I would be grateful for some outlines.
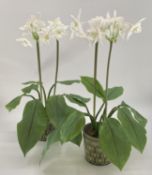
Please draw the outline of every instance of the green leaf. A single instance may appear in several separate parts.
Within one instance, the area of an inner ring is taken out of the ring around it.
[[[70,141],[73,143],[77,145],[78,146],[80,146],[82,139],[82,133],[81,133],[72,140]]]
[[[144,146],[145,148],[146,141],[146,137],[145,132],[146,134],[145,128],[140,125],[133,117],[131,112],[125,107],[121,107],[123,108],[119,108],[118,113],[118,119],[119,119],[126,134],[131,144],[141,152],[143,152]]]
[[[42,160],[46,154],[46,153],[49,149],[51,145],[59,141],[60,141],[60,130],[58,129],[56,129],[52,131],[51,132],[48,136],[47,139],[47,143],[46,143],[44,148],[43,151],[41,159],[42,162]]]
[[[65,95],[67,99],[71,102],[79,105],[80,106],[85,106],[86,103],[90,101],[90,99],[89,98],[85,98],[81,96],[74,94],[67,94]]]
[[[73,112],[73,113],[69,115],[69,116],[63,124],[61,130],[60,129],[61,140],[63,143],[69,141],[73,140],[76,136],[78,136],[85,124],[85,122],[84,115],[81,113],[77,112]]]
[[[33,90],[38,91],[38,84],[32,84],[22,89],[22,92],[26,94],[31,92]]]
[[[108,89],[107,100],[112,100],[117,98],[123,94],[123,87],[112,87],[114,88],[110,88]]]
[[[75,83],[80,83],[80,80],[67,80],[63,81],[58,81],[58,83],[66,85],[71,85]]]
[[[39,82],[37,81],[27,81],[29,82],[24,82],[21,84],[26,85],[35,84],[39,84]]]
[[[121,170],[127,161],[130,154],[131,148],[131,146],[125,134],[122,129],[121,125],[120,124],[116,119],[112,118],[109,118],[105,119],[99,130],[100,145],[104,153],[110,161],[114,164]]]
[[[63,123],[70,113],[73,112],[73,108],[69,107],[66,103],[64,97],[62,95],[58,95],[56,96],[52,96],[47,100],[46,107],[47,114],[49,118],[50,122],[51,123],[53,124],[55,128],[59,128]]]
[[[42,104],[39,100],[32,100],[26,104],[23,114],[23,118],[22,121],[17,124],[17,131],[19,143],[23,153],[24,153],[25,156],[29,150],[38,142],[45,130],[48,124],[48,121],[45,109]]]
[[[147,123],[147,119],[142,116],[139,112],[132,108],[131,109],[134,114],[135,119],[136,119],[141,126],[145,127]]]
[[[104,101],[105,98],[105,94],[102,86],[97,79],[95,82],[96,84],[96,88],[95,90],[94,82],[94,78],[85,76],[82,76],[81,79],[82,84],[85,86],[88,91],[89,92],[93,94],[97,94],[95,95],[103,99]]]
[[[20,104],[22,97],[22,95],[18,96],[9,102],[6,106],[6,108],[9,110],[7,111],[12,111],[14,109]]]
[[[135,109],[124,102],[122,102],[122,105],[127,107],[133,112],[134,116],[137,121],[141,126],[145,127],[147,123],[147,119],[144,117],[136,110]]]

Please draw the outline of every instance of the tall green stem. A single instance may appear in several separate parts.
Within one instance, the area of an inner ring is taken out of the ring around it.
[[[54,96],[56,93],[57,84],[58,76],[59,62],[59,42],[60,41],[56,40],[56,67],[55,78],[54,85],[55,83],[54,92]]]
[[[40,88],[40,100],[43,101],[42,92],[42,79],[41,68],[41,64],[40,53],[40,49],[39,40],[36,40],[36,45],[37,55],[38,69],[39,78]]]
[[[110,42],[109,50],[108,59],[107,67],[106,76],[106,91],[105,89],[106,94],[105,105],[105,116],[104,114],[105,118],[107,115],[108,101],[107,99],[108,91],[109,78],[109,74],[110,66],[111,56],[112,50],[113,42]]]
[[[94,87],[93,102],[93,116],[95,119],[96,115],[96,87],[97,73],[97,68],[98,54],[98,49],[99,43],[97,42],[96,41],[95,48],[94,63]]]

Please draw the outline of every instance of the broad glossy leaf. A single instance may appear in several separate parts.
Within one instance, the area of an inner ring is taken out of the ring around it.
[[[135,119],[136,119],[141,126],[145,127],[147,123],[147,119],[142,116],[139,112],[132,108],[131,109],[134,114]]]
[[[125,107],[123,107],[118,110],[118,119],[119,119],[126,134],[131,144],[141,152],[143,152],[144,146],[145,148],[146,140],[146,135],[145,128],[140,125],[133,117],[130,111]]]
[[[121,170],[127,161],[130,154],[131,148],[131,146],[120,124],[116,119],[112,118],[108,118],[106,119],[105,119],[99,131],[100,145],[103,151],[109,160],[114,164]]]
[[[51,96],[47,101],[46,108],[47,112],[50,122],[51,123],[53,124],[55,128],[59,128],[63,123],[70,113],[74,111],[74,109],[68,106],[65,101],[64,97],[61,95],[57,95],[59,96]]]
[[[147,119],[144,117],[136,110],[135,109],[124,102],[122,102],[122,105],[128,107],[133,113],[135,118],[141,126],[145,127],[147,123]]]
[[[20,104],[22,97],[22,95],[18,96],[9,102],[6,106],[6,108],[9,110],[7,111],[12,111],[14,109]]]
[[[78,112],[75,112],[71,113],[63,124],[61,130],[60,129],[61,140],[63,143],[69,141],[73,140],[76,136],[78,136],[85,124],[85,122],[84,115],[82,113]]]
[[[77,145],[78,146],[80,146],[82,139],[82,133],[81,133],[72,140],[70,141],[73,143]]]
[[[123,88],[121,87],[112,87],[114,88],[110,88],[108,89],[107,100],[113,100],[117,98],[123,94]]]
[[[43,151],[41,160],[41,162],[44,157],[46,153],[49,149],[51,145],[59,141],[60,141],[60,130],[58,129],[53,130],[48,136],[47,139],[47,143],[46,143],[44,148]]]
[[[28,102],[25,107],[23,114],[23,118],[21,122],[18,123],[17,127],[17,131],[19,143],[24,155],[38,142],[45,130],[48,124],[48,121],[45,109],[42,104],[39,100],[35,100]]]
[[[73,94],[67,94],[66,96],[69,101],[73,103],[78,104],[80,106],[85,106],[85,103],[89,102],[91,100],[89,98],[85,98],[81,96]]]
[[[34,90],[38,91],[38,84],[32,84],[22,89],[22,92],[26,94],[32,92],[30,91]]]
[[[99,98],[105,99],[105,93],[102,86],[97,79],[95,82],[96,82],[96,87],[95,89],[94,82],[94,78],[85,76],[82,76],[81,79],[82,84],[83,84],[90,93],[95,94],[97,95],[95,96],[101,97]]]
[[[80,83],[80,80],[67,80],[63,81],[58,81],[58,83],[66,85],[71,85],[75,83]]]

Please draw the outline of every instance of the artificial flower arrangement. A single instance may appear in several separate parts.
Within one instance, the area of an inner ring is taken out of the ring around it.
[[[28,101],[25,106],[22,119],[17,125],[17,130],[18,140],[22,151],[25,156],[36,144],[39,140],[46,141],[48,134],[53,130],[55,126],[51,123],[49,119],[46,111],[46,107],[48,99],[53,95],[54,97],[56,94],[57,82],[63,84],[68,84],[75,83],[72,81],[65,81],[60,82],[58,81],[59,61],[59,56],[60,40],[66,33],[68,27],[64,24],[62,22],[59,17],[51,21],[48,21],[48,25],[38,17],[32,15],[27,21],[25,25],[19,28],[23,32],[21,38],[16,40],[21,43],[24,47],[33,47],[33,41],[36,46],[37,60],[38,71],[38,75],[39,81],[29,81],[22,84],[25,86],[21,91],[21,94],[15,98],[6,105],[6,108],[10,111],[16,108],[20,104],[22,97],[28,97],[33,100]],[[56,62],[55,77],[53,85],[50,88],[47,95],[43,84],[42,75],[41,65],[40,44],[44,44],[49,43],[50,39],[55,39],[56,43]],[[33,94],[34,91],[34,96]]]
[[[141,24],[144,19],[142,19],[134,25],[128,22],[122,17],[117,16],[115,11],[112,17],[108,14],[105,18],[100,16],[83,23],[80,20],[80,14],[78,17],[72,16],[72,21],[70,27],[72,33],[72,37],[76,36],[80,38],[86,39],[91,42],[95,49],[94,64],[94,77],[82,76],[80,80],[75,80],[59,81],[55,77],[55,82],[51,88],[51,90],[56,87],[57,83],[68,85],[75,83],[81,83],[89,93],[93,94],[93,113],[92,115],[86,104],[91,100],[76,94],[65,94],[65,93],[58,95],[49,93],[47,99],[45,93],[40,74],[39,78],[39,82],[27,82],[31,85],[23,89],[23,95],[18,97],[7,105],[7,107],[10,111],[18,105],[22,96],[29,96],[35,99],[29,102],[25,107],[22,120],[18,125],[18,134],[19,142],[23,152],[25,153],[33,147],[41,137],[48,125],[51,124],[54,129],[48,134],[43,153],[43,158],[52,143],[58,142],[64,143],[70,141],[80,146],[82,138],[82,130],[83,132],[85,151],[85,157],[88,162],[97,165],[105,165],[111,163],[115,164],[121,171],[128,159],[131,151],[132,146],[141,152],[143,152],[146,142],[146,130],[145,128],[147,121],[138,111],[126,103],[124,102],[114,107],[110,111],[108,108],[108,102],[115,99],[123,94],[123,87],[115,87],[109,88],[109,77],[110,63],[113,45],[118,41],[119,37],[125,37],[129,38],[133,33],[140,33],[142,30]],[[99,44],[105,40],[109,42],[109,51],[107,65],[105,89],[101,84],[97,78],[98,52]],[[42,37],[43,39],[48,41],[50,37],[50,29],[42,27],[38,33],[38,31],[34,32],[28,29],[28,33],[30,33],[38,45],[39,37]],[[66,99],[86,109],[86,112],[83,112],[70,106],[66,103]],[[62,34],[62,30],[57,27],[60,22],[58,21],[53,28],[54,34]],[[30,95],[31,90],[36,90],[40,94],[38,99]],[[31,43],[25,38],[21,40],[25,46],[31,46]],[[27,22],[27,26],[39,28],[39,24]],[[102,106],[96,111],[96,101],[98,97]],[[85,125],[85,117],[89,117],[90,123]],[[37,50],[38,60],[40,56],[38,48]],[[42,97],[42,92],[45,100],[43,104]],[[89,29],[83,29],[87,27]],[[57,63],[58,61],[58,55],[57,57]]]

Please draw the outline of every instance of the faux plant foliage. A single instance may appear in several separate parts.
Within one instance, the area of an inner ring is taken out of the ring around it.
[[[146,131],[144,127],[140,125],[132,115],[132,113],[125,107],[123,107],[118,110],[118,119],[119,119],[124,130],[127,136],[130,143],[141,152],[143,152],[144,146],[145,148],[146,140]]]
[[[87,98],[74,94],[68,94],[66,95],[65,95],[67,99],[71,102],[76,104],[80,106],[86,106],[86,102],[87,104],[90,100],[91,99]]]
[[[111,88],[108,88],[107,95],[107,99],[108,101],[113,100],[117,98],[123,94],[123,88],[121,87],[115,87]]]
[[[128,140],[120,124],[116,119],[112,118],[106,118],[100,128],[99,135],[101,148],[109,160],[116,165],[120,169],[122,169],[129,157],[131,149],[131,145]]]
[[[86,76],[82,76],[81,78],[81,82],[86,88],[90,93],[95,94],[100,98],[104,99],[105,98],[105,94],[102,86],[99,82],[98,80],[95,80],[96,87],[94,87],[94,78]]]
[[[58,81],[58,83],[66,85],[71,85],[75,83],[80,83],[80,80],[66,80],[62,81]]]
[[[117,115],[118,117],[118,121],[114,118],[106,118],[103,122],[100,127],[99,135],[101,148],[110,161],[114,164],[120,169],[122,169],[128,159],[131,150],[131,146],[133,146],[139,150],[141,152],[142,152],[145,146],[146,142],[146,131],[144,127],[146,125],[141,125],[138,121],[139,118],[140,120],[141,114],[135,117],[135,114],[129,110],[128,106],[123,106],[123,103],[118,109]],[[143,116],[142,119],[146,120]]]
[[[6,106],[6,108],[9,110],[7,111],[12,111],[14,109],[20,104],[22,97],[22,95],[18,96],[9,102]]]
[[[29,102],[28,102],[25,107],[23,115],[23,119],[17,124],[17,131],[19,143],[24,155],[26,155],[29,150],[39,141],[46,128],[48,124],[48,120],[47,116],[46,111],[42,104],[39,100],[34,100]]]
[[[59,95],[55,96],[51,96],[47,102],[46,108],[47,112],[50,122],[54,125],[55,129],[52,133],[49,134],[47,142],[43,152],[43,157],[47,151],[52,144],[59,141],[62,143],[70,141],[75,144],[78,145],[80,145],[82,138],[81,132],[85,124],[85,120],[84,115],[83,113],[67,105],[66,103],[63,95]]]

